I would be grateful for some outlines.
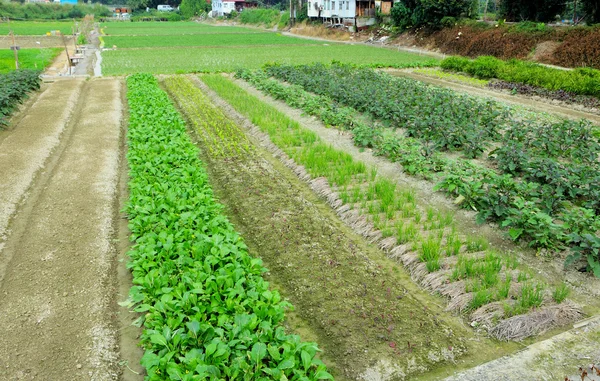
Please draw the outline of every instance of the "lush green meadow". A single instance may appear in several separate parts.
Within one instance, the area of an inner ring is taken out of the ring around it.
[[[317,42],[316,41],[285,36],[270,32],[259,32],[255,30],[237,27],[219,27],[189,22],[169,23],[128,23],[110,24],[104,28],[106,46],[117,45],[117,50],[104,51],[102,68],[104,75],[119,75],[143,72],[166,74],[197,72],[232,72],[241,68],[258,68],[266,63],[275,62],[290,64],[339,61],[353,64],[396,67],[437,65],[439,61],[430,58],[408,53],[368,46]]]
[[[35,69],[42,70],[60,53],[61,49],[59,48],[45,48],[43,49],[23,49],[19,51],[19,57],[20,67],[23,69]],[[0,52],[0,73],[6,73],[15,69],[14,52],[8,49],[2,49]]]
[[[264,45],[292,45],[307,44],[307,41],[299,38],[289,37],[276,33],[251,33],[245,34],[233,33],[200,34],[169,36],[156,35],[142,36],[110,36],[104,37],[106,46],[111,46],[115,45],[119,48],[137,48],[160,47],[183,47],[206,46],[220,47],[241,46]]]
[[[76,24],[72,21],[53,21],[45,22],[23,21],[13,21],[9,23],[4,22],[0,23],[0,35],[8,35],[10,30],[14,31],[15,35],[44,35],[53,30],[58,30],[63,34],[72,34],[72,29]]]
[[[254,33],[259,34],[267,32],[241,27],[233,27],[215,26],[193,22],[131,22],[127,23],[102,23],[101,27],[105,34],[113,36],[134,35],[138,36],[151,35],[189,35],[208,34],[231,33],[243,33],[241,34]]]

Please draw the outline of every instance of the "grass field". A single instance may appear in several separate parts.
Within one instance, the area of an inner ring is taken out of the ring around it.
[[[176,48],[151,50],[147,49],[137,49],[109,51],[103,53],[102,71],[106,75],[120,75],[138,72],[148,72],[165,74],[191,72],[231,72],[241,68],[258,68],[268,62],[275,62],[291,64],[297,64],[315,62],[329,62],[336,60],[343,62],[357,64],[377,64],[400,67],[405,65],[426,64],[437,61],[427,58],[407,53],[360,45],[295,45],[260,48],[255,47],[201,48],[188,49]]]
[[[44,35],[53,30],[60,30],[62,34],[71,34],[75,24],[71,21],[44,22],[22,21],[15,21],[8,23],[4,22],[0,22],[0,36],[4,36],[8,35],[10,30],[12,29],[16,35]]]
[[[268,62],[293,63],[330,62],[334,60],[355,64],[360,64],[399,67],[414,66],[425,66],[437,64],[437,60],[408,53],[362,45],[351,45],[317,42],[317,41],[284,36],[269,32],[258,32],[251,29],[236,27],[219,27],[189,22],[167,23],[117,23],[104,27],[106,46],[116,45],[118,50],[104,51],[102,68],[104,75],[119,75],[143,72],[166,74],[196,72],[231,72],[241,68],[258,68]]]
[[[122,35],[179,35],[217,34],[222,33],[257,33],[255,34],[268,33],[253,29],[241,27],[228,27],[214,26],[192,22],[140,22],[138,23],[132,22],[130,23],[103,23],[101,26],[105,34],[113,36]]]
[[[116,46],[122,48],[168,47],[217,46],[227,47],[234,46],[269,45],[292,45],[307,44],[307,40],[291,37],[284,36],[276,33],[222,33],[220,34],[206,34],[167,36],[158,35],[140,36],[111,36],[103,37],[107,46]]]
[[[38,69],[42,70],[58,55],[61,50],[60,48],[46,48],[44,49],[23,49],[19,51],[19,57],[20,67],[24,69]],[[12,50],[2,49],[0,52],[0,73],[6,73],[15,69],[14,53]]]

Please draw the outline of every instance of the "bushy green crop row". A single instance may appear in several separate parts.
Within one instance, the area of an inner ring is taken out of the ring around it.
[[[403,251],[411,253],[420,265],[413,267],[414,262],[402,259],[416,279],[422,279],[423,274],[435,273],[445,280],[439,284],[447,285],[459,281],[452,287],[459,291],[463,300],[469,300],[465,305],[451,308],[469,312],[493,302],[501,302],[504,306],[502,313],[497,314],[498,319],[524,313],[541,306],[547,293],[545,283],[531,278],[515,258],[490,248],[486,239],[482,237],[462,237],[457,230],[451,213],[445,213],[428,206],[424,211],[418,206],[412,190],[398,187],[394,181],[378,176],[374,169],[353,172],[350,176],[340,178],[339,172],[352,173],[344,168],[362,164],[341,151],[325,145],[318,136],[302,127],[273,106],[261,101],[221,75],[202,75],[202,80],[241,113],[267,134],[276,145],[290,156],[297,165],[302,165],[314,178],[323,176],[337,193],[344,206],[368,218],[384,237],[396,237],[395,243],[404,247]],[[355,123],[362,124],[355,110],[347,108],[337,108],[328,98],[307,93],[296,86],[286,86],[265,76],[256,76],[247,70],[237,74],[249,80],[263,90],[269,92],[312,115],[316,115],[331,123],[339,123],[356,133]],[[562,303],[568,294],[554,291],[556,303]],[[526,292],[521,293],[520,289],[536,291],[536,298],[531,299]],[[434,288],[443,295],[450,296],[444,287]],[[377,142],[377,150],[384,149],[385,143]],[[397,159],[402,160],[402,152]]]
[[[546,67],[539,64],[512,59],[505,61],[489,56],[482,56],[474,60],[457,56],[447,58],[441,62],[441,67],[446,70],[468,73],[478,78],[485,79],[495,78],[510,82],[527,84],[553,90],[562,90],[583,95],[600,96],[600,71],[588,68],[580,68],[570,71]]]
[[[0,129],[7,125],[9,116],[20,103],[26,98],[28,93],[31,91],[39,89],[40,85],[39,71],[33,70],[20,70],[10,72],[7,74],[0,74]]]
[[[140,340],[145,351],[142,361],[148,372],[147,380],[249,380],[276,379],[305,380],[332,379],[315,355],[318,350],[314,343],[302,343],[298,336],[286,334],[281,326],[288,303],[284,302],[277,291],[271,291],[261,275],[265,272],[260,259],[250,257],[241,238],[221,212],[223,208],[215,201],[196,148],[186,134],[185,123],[151,75],[137,74],[127,79],[130,114],[128,163],[130,168],[130,198],[126,208],[134,245],[129,254],[131,259],[128,265],[132,272],[134,285],[130,291],[129,302],[136,312],[144,313],[139,322],[145,326]]]
[[[505,123],[505,114],[491,101],[479,101],[471,97],[456,94],[455,92],[426,85],[420,82],[404,78],[397,78],[365,68],[356,68],[341,64],[326,65],[315,64],[293,66],[271,65],[266,68],[267,73],[278,78],[301,86],[308,91],[331,97],[340,103],[368,113],[389,123],[394,127],[403,126],[410,136],[422,139],[438,149],[447,150],[462,150],[467,157],[477,157],[485,150],[491,140],[498,138],[500,126]]]
[[[270,78],[262,71],[242,71],[237,75],[271,95],[320,118],[327,124],[352,131],[356,146],[373,148],[375,152],[401,164],[407,173],[422,176],[438,182],[438,188],[458,197],[461,205],[479,212],[478,218],[481,222],[489,219],[499,221],[502,225],[510,228],[511,238],[516,239],[527,238],[532,246],[551,248],[571,246],[577,255],[587,260],[588,268],[598,274],[600,261],[599,242],[593,235],[600,229],[600,220],[594,210],[599,197],[593,197],[598,191],[597,171],[584,171],[580,174],[587,179],[585,185],[568,187],[564,184],[569,179],[564,172],[568,170],[564,165],[546,171],[538,166],[527,166],[531,179],[520,180],[509,174],[503,175],[465,160],[447,158],[423,142],[362,121],[358,112],[352,108],[339,106],[326,96],[309,94],[300,86],[288,86]],[[504,137],[529,136],[527,140],[532,152],[541,151],[546,155],[552,155],[554,151],[582,158],[573,161],[593,162],[597,150],[598,142],[590,133],[589,125],[566,122],[562,124],[515,129],[512,134],[507,132]],[[586,208],[572,205],[565,200],[569,192],[578,192],[571,199],[584,199]],[[551,158],[540,156],[540,163],[557,162]],[[535,181],[534,172],[543,177],[544,185]],[[505,154],[522,152],[507,148]]]

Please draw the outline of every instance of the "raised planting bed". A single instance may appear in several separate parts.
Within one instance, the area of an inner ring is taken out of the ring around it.
[[[316,344],[302,342],[298,335],[287,335],[282,325],[286,308],[290,307],[262,277],[266,271],[260,259],[250,256],[242,239],[222,213],[222,207],[214,199],[203,164],[198,157],[198,151],[186,133],[185,123],[151,74],[138,74],[128,78],[128,98],[130,115],[127,158],[130,170],[130,197],[126,208],[133,245],[128,266],[132,272],[134,285],[130,292],[128,305],[141,314],[138,323],[144,327],[141,343],[145,350],[142,362],[148,372],[147,380],[263,379],[316,380],[332,378],[321,361],[315,357],[318,350]]]

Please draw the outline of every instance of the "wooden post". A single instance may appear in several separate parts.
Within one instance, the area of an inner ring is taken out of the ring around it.
[[[12,48],[14,52],[15,60],[15,66],[16,70],[19,70],[20,66],[19,64],[18,53],[18,48],[16,44],[14,32],[10,29],[10,34],[12,38],[12,43],[13,47]],[[9,17],[7,22],[9,27],[10,28],[10,18]]]
[[[60,35],[62,36],[62,40],[64,45],[66,54],[67,56],[69,72],[69,76],[71,73],[71,62],[66,42],[64,35]]]
[[[15,60],[15,66],[16,70],[19,70],[20,66],[19,64],[18,53],[18,48],[16,45],[14,33],[11,29],[10,32],[10,33],[12,37],[12,48],[14,52]]]

